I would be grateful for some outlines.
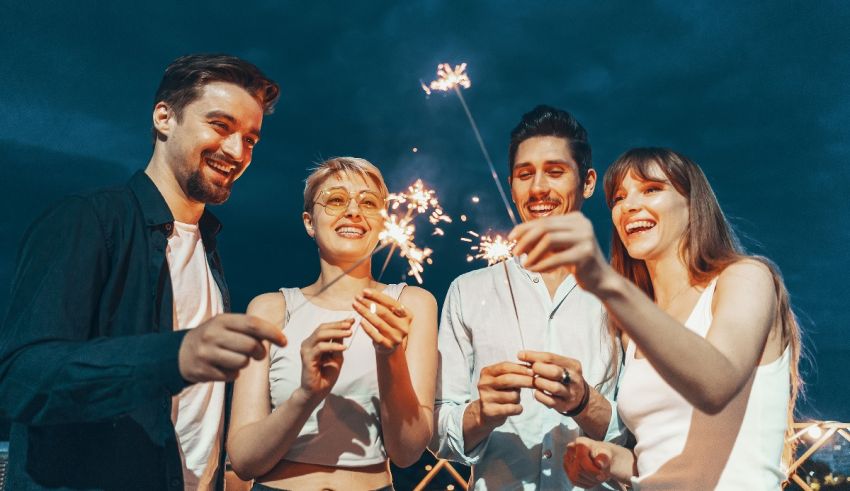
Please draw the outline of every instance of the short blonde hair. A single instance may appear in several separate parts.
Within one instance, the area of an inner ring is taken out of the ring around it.
[[[321,185],[329,178],[336,175],[344,174],[361,176],[364,180],[370,179],[378,186],[380,196],[386,200],[389,193],[380,170],[374,165],[365,159],[353,157],[333,157],[322,162],[310,169],[310,173],[305,181],[304,198],[304,212],[312,213],[317,193]]]

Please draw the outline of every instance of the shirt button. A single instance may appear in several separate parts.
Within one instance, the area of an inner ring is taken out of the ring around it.
[[[173,224],[171,223],[165,223],[163,227],[165,231],[170,233],[173,229]]]
[[[551,450],[548,449],[544,451],[543,454],[544,459],[548,459],[552,457],[552,453]]]
[[[535,283],[539,283],[540,279],[540,278],[536,276],[534,277],[533,277],[532,281]]]

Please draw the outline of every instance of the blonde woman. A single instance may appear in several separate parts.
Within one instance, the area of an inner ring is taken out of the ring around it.
[[[251,361],[236,380],[227,448],[234,471],[243,479],[254,479],[254,490],[283,489],[393,489],[387,459],[402,467],[416,463],[432,434],[436,356],[436,302],[431,294],[417,287],[380,283],[372,277],[370,256],[378,241],[387,189],[379,170],[364,159],[343,157],[323,161],[305,181],[303,222],[307,234],[315,240],[319,254],[320,272],[317,281],[303,288],[286,288],[254,298],[247,313],[281,325],[290,344],[282,348],[271,347],[265,360]],[[331,282],[350,269],[340,281]]]

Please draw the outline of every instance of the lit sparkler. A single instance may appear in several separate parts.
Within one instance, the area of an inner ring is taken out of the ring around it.
[[[478,243],[470,246],[470,249],[476,253],[467,255],[467,261],[470,262],[475,259],[482,259],[486,260],[489,266],[496,264],[509,259],[513,257],[512,250],[516,243],[515,241],[510,241],[500,235],[490,236],[489,234],[481,235],[473,231],[468,231],[469,234],[478,239]],[[467,237],[462,237],[461,241],[472,243],[474,240]]]
[[[518,224],[500,180],[472,115],[460,90],[461,86],[465,89],[471,87],[471,81],[465,72],[467,64],[463,63],[452,68],[448,63],[442,63],[437,66],[437,78],[428,85],[421,81],[421,85],[426,94],[430,95],[433,90],[446,92],[453,90],[461,103],[486,161],[511,221],[514,226]]]
[[[408,216],[401,218],[397,215],[390,215],[385,212],[381,212],[385,220],[384,228],[378,237],[383,246],[392,245],[393,249],[398,248],[401,256],[406,258],[410,267],[409,274],[415,277],[420,284],[422,283],[421,273],[424,271],[423,262],[431,263],[430,255],[433,251],[429,248],[420,248],[413,242],[415,230],[415,226],[411,223],[412,219]]]

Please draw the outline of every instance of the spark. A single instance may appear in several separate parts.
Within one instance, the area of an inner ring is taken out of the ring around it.
[[[408,216],[404,217],[400,217],[394,214],[390,215],[383,210],[382,215],[384,218],[384,228],[379,235],[382,246],[391,245],[393,249],[397,248],[401,256],[407,259],[410,270],[408,274],[414,276],[420,284],[423,282],[421,274],[424,270],[423,262],[430,264],[432,263],[430,256],[433,251],[429,248],[420,248],[414,243],[415,233],[415,227],[412,223],[412,218]]]
[[[512,250],[516,243],[515,241],[510,241],[500,235],[491,236],[488,234],[481,235],[473,231],[468,231],[468,234],[480,239],[476,245],[469,246],[471,250],[475,253],[467,256],[467,261],[470,262],[474,259],[482,259],[486,260],[489,266],[496,264],[509,259],[513,257]],[[465,242],[473,242],[471,238],[462,237],[461,240]]]
[[[471,201],[473,202],[471,203],[476,203],[476,204],[480,202],[480,198],[477,196],[472,196]]]
[[[450,64],[446,63],[440,63],[437,68],[437,79],[432,81],[428,85],[420,81],[421,85],[427,96],[434,91],[448,92],[459,87],[468,88],[472,85],[468,76],[465,72],[467,64],[463,63],[452,68]]]

